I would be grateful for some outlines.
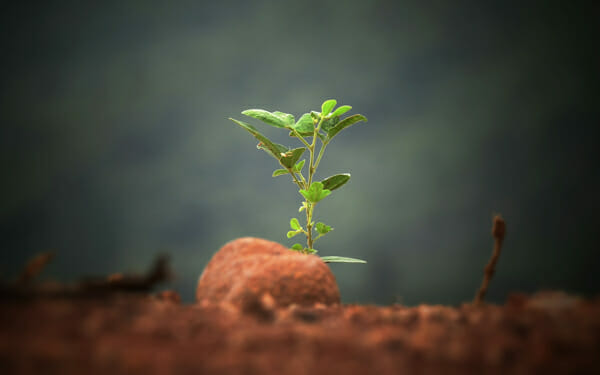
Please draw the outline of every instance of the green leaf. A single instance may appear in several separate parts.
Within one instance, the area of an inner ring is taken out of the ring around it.
[[[260,142],[257,146],[257,148],[264,150],[275,158],[284,166],[288,168],[292,167],[302,155],[306,149],[302,147],[291,150],[289,150],[286,146],[274,143],[263,135],[250,124],[230,118],[233,121],[254,135]]]
[[[263,142],[261,142],[257,145],[257,149],[260,149],[268,153],[273,156],[279,160],[282,158],[282,154],[284,154],[290,150],[285,146],[280,144],[273,143],[273,144],[277,150],[277,154],[273,154],[270,148],[266,146]]]
[[[281,164],[287,168],[292,168],[294,165],[302,155],[306,149],[306,148],[302,147],[284,152],[284,156],[282,156],[280,160]]]
[[[302,229],[297,218],[292,218],[290,221],[290,225],[291,229],[298,230]]]
[[[337,116],[331,116],[323,121],[321,125],[321,129],[322,129],[326,132],[327,132],[333,128],[339,121],[339,117]]]
[[[329,232],[334,229],[332,227],[321,222],[317,222],[316,225],[316,229],[319,234],[325,234]]]
[[[309,202],[316,203],[328,196],[332,192],[327,189],[323,189],[323,184],[320,182],[313,182],[309,188],[308,191],[303,189],[299,191]]]
[[[287,238],[291,238],[295,236],[301,232],[299,231],[288,231],[287,234]]]
[[[340,116],[345,113],[352,109],[352,107],[348,105],[344,105],[339,107],[333,112],[331,116]]]
[[[314,125],[315,125],[312,117],[310,113],[307,113],[303,114],[295,125],[293,125],[293,128],[302,135],[312,135],[314,131]]]
[[[320,113],[315,111],[311,111],[310,114],[313,119],[313,123],[316,125],[319,122],[321,115]]]
[[[307,208],[306,202],[302,202],[302,204],[298,211],[299,212],[301,212]]]
[[[337,133],[345,128],[350,126],[358,122],[363,121],[367,122],[367,118],[359,114],[355,114],[346,118],[338,123],[332,128],[328,131],[328,139],[332,139]]]
[[[229,119],[234,122],[252,134],[256,138],[261,142],[257,147],[262,149],[266,151],[271,155],[278,160],[281,160],[281,155],[282,149],[287,150],[284,146],[276,144],[263,135],[251,125],[241,121],[231,118]]]
[[[308,254],[316,254],[318,251],[314,249],[305,248],[307,249],[303,250]]]
[[[326,263],[335,263],[333,262],[342,263],[367,263],[366,261],[359,259],[346,257],[334,256],[323,256],[325,257],[321,257],[321,260]]]
[[[331,191],[327,189],[323,189],[319,195],[317,201],[315,203],[323,199],[332,193],[331,192]]]
[[[324,117],[328,116],[331,112],[337,103],[338,102],[334,99],[324,101],[321,108],[321,115]]]
[[[306,201],[311,201],[311,196],[306,190],[302,189],[298,191],[308,200]]]
[[[272,177],[275,177],[287,174],[289,174],[289,171],[285,169],[278,169],[273,172]]]
[[[300,173],[305,163],[305,159],[303,159],[294,166],[294,171]]]
[[[301,244],[297,243],[293,245],[290,249],[296,251],[301,251],[303,250],[303,246]]]
[[[289,117],[284,116],[280,116],[275,113],[272,113],[265,110],[259,109],[249,109],[242,112],[241,113],[248,116],[255,118],[264,122],[272,126],[283,128],[290,125],[289,122]],[[293,115],[291,124],[293,124]],[[282,115],[287,115],[286,113]]]
[[[324,189],[327,189],[332,191],[342,186],[349,181],[349,180],[351,176],[349,173],[344,173],[342,174],[337,174],[329,177],[322,181],[322,182]]]
[[[275,115],[282,119],[286,124],[286,126],[293,126],[295,122],[295,119],[293,115],[291,114],[284,113],[279,111],[275,111],[274,110],[273,115]]]

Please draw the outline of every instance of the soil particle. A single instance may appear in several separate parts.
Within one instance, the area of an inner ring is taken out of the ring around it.
[[[160,292],[156,295],[157,299],[162,300],[160,301],[170,302],[175,304],[179,304],[181,303],[181,299],[180,295],[176,292],[172,290],[167,290]]]
[[[276,313],[276,303],[272,296],[268,293],[263,293],[260,297],[249,291],[241,297],[241,309],[244,314],[253,316],[258,320],[265,322],[271,322],[275,319]]]

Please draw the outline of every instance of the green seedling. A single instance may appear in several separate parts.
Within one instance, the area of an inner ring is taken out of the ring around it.
[[[231,118],[230,119],[253,135],[259,141],[257,148],[262,150],[276,159],[283,168],[275,170],[272,175],[274,177],[288,175],[299,188],[299,193],[304,200],[299,208],[299,212],[305,211],[306,223],[303,227],[297,218],[291,218],[290,223],[290,229],[287,233],[287,238],[291,238],[299,234],[303,234],[307,237],[306,246],[296,243],[289,249],[306,254],[316,254],[313,244],[317,240],[334,229],[325,223],[313,221],[315,208],[319,202],[349,181],[350,177],[348,173],[337,174],[320,181],[314,181],[315,173],[320,163],[327,146],[339,132],[356,123],[367,120],[364,116],[357,114],[341,119],[339,117],[353,108],[347,105],[341,106],[334,110],[337,103],[335,99],[325,100],[321,107],[321,112],[312,111],[304,114],[296,121],[293,115],[277,111],[271,112],[260,109],[243,110],[242,114],[260,120],[269,125],[289,131],[289,135],[300,141],[304,147],[292,148],[272,142],[250,124]],[[352,258],[335,256],[320,257],[325,262],[366,263],[366,261]],[[306,159],[299,160],[307,149],[309,151],[307,177],[302,172],[306,163]],[[317,154],[317,138],[321,143]]]

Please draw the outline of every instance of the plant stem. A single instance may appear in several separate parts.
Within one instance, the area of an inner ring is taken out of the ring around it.
[[[298,186],[301,189],[305,188],[304,187],[297,178],[294,171],[290,168],[288,168],[289,171],[292,176],[294,181]],[[301,174],[300,176],[302,176]]]
[[[316,167],[317,168],[319,164],[325,149],[328,143],[327,142],[323,142],[322,146],[320,150],[314,167],[316,171]]]
[[[313,244],[312,233],[312,224],[311,226],[312,218],[312,204],[309,202],[307,205],[306,213],[307,221],[307,226],[306,224],[307,230],[307,245],[308,249],[312,249]]]
[[[309,172],[307,189],[309,189],[312,184],[313,177],[316,170],[316,166],[314,163],[314,153],[316,145],[316,139],[318,138],[318,134],[324,118],[325,117],[321,116],[318,125],[314,128],[312,143],[308,147],[310,153],[309,164]],[[307,200],[306,216],[307,220],[306,226],[307,230],[307,243],[308,249],[313,249],[312,226],[312,220],[313,210],[316,203],[312,203]],[[319,160],[322,155],[320,151],[317,161],[317,165]],[[321,152],[323,149],[321,147]]]
[[[309,147],[310,154],[309,173],[309,181],[308,179],[309,186],[309,188],[312,183],[312,178],[316,169],[315,165],[314,164],[314,152],[316,145],[316,140],[318,137],[318,133],[320,129],[322,123],[325,117],[321,117],[319,122],[313,133],[313,137],[311,145]]]
[[[303,173],[299,173],[300,178],[303,184],[304,184],[304,188],[307,188],[306,183],[306,181],[303,175],[301,174]]]
[[[306,147],[310,148],[310,145],[308,143],[295,129],[291,128],[291,129],[294,134]]]
[[[313,175],[315,170],[313,165],[314,157],[314,141],[313,143],[309,149],[310,153],[309,162],[309,173],[308,182],[308,186],[309,188],[312,183],[312,181]]]

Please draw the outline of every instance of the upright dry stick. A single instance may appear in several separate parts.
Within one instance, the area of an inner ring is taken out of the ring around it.
[[[488,288],[489,283],[495,272],[495,267],[501,252],[501,248],[506,231],[506,227],[505,222],[500,215],[496,215],[493,220],[492,235],[494,239],[494,247],[492,256],[485,268],[483,281],[478,291],[475,296],[473,303],[476,305],[482,304]]]
[[[54,257],[54,252],[43,252],[45,253],[40,253],[28,261],[16,281],[16,284],[22,286],[31,283],[32,281],[44,268]]]

